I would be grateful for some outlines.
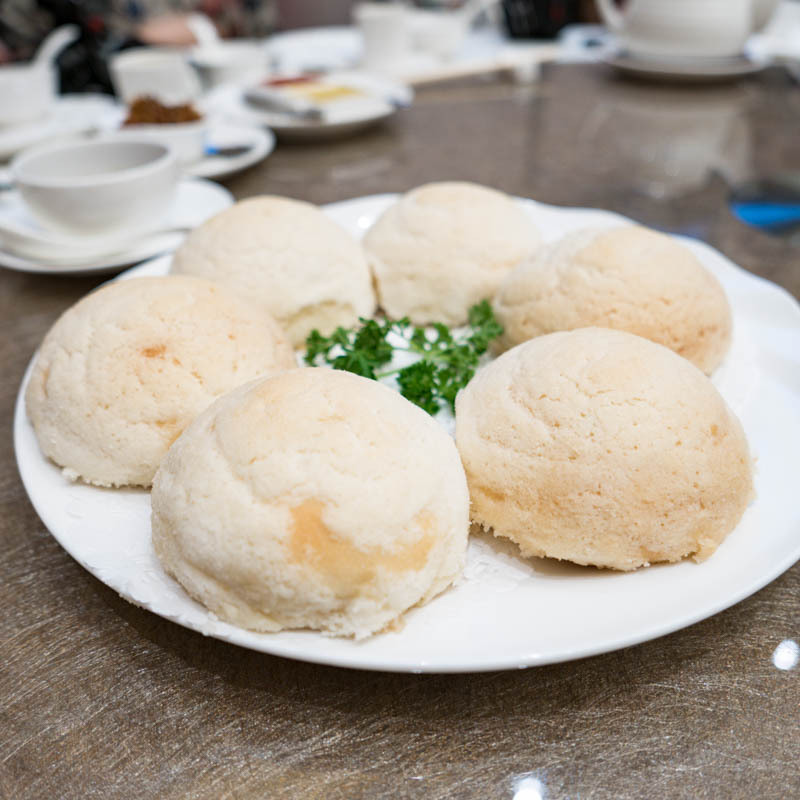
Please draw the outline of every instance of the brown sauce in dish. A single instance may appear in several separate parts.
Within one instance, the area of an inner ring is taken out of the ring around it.
[[[141,124],[170,124],[199,121],[203,116],[190,104],[175,105],[171,106],[162,104],[154,98],[147,96],[142,96],[134,99],[129,108],[128,115],[123,124],[125,126]]]

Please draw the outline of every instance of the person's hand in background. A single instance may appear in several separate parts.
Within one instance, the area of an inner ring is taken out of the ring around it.
[[[188,23],[189,15],[185,14],[168,14],[153,17],[138,25],[135,32],[135,38],[146,45],[172,46],[188,46],[196,44],[196,39],[189,27]]]

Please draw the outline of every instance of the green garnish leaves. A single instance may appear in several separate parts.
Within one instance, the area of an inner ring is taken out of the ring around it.
[[[391,361],[395,350],[386,340],[387,334],[397,326],[408,322],[404,320],[398,323],[360,318],[361,327],[356,331],[351,331],[339,326],[330,337],[324,337],[315,328],[307,338],[305,361],[311,366],[327,363],[337,369],[348,371],[372,379],[376,379],[375,370]]]
[[[473,330],[470,339],[473,349],[480,354],[486,352],[491,341],[500,336],[504,332],[502,327],[495,317],[492,309],[487,299],[471,307],[468,313],[468,324]]]
[[[305,361],[311,366],[327,365],[372,379],[394,375],[401,394],[431,414],[436,414],[445,404],[454,410],[456,395],[473,377],[481,356],[486,352],[491,342],[504,332],[487,300],[469,309],[467,328],[453,331],[441,322],[425,327],[412,326],[406,318],[397,321],[360,319],[360,328],[349,330],[339,327],[327,338],[315,330],[307,337]],[[389,365],[402,350],[418,358],[410,365],[380,372],[379,368]]]
[[[437,367],[433,362],[421,360],[404,368],[397,373],[397,383],[401,394],[430,414],[434,415],[439,411],[440,407],[437,397],[438,390],[437,373]]]

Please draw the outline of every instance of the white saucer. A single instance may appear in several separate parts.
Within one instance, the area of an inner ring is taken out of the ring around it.
[[[124,117],[124,109],[111,97],[98,94],[74,94],[59,97],[50,112],[44,117],[38,120],[20,125],[5,127],[0,127],[0,160],[7,160],[24,148],[55,138],[81,134],[91,131],[106,131],[116,129]]]
[[[198,161],[188,165],[184,170],[188,175],[204,178],[221,178],[238,172],[261,161],[271,153],[275,146],[275,137],[271,130],[247,125],[211,121],[206,145],[215,148],[233,147],[243,145],[248,146],[249,150],[234,156],[214,155],[210,154]]]
[[[369,127],[395,114],[399,108],[410,104],[413,99],[413,90],[400,82],[367,72],[353,70],[331,73],[325,76],[326,81],[360,89],[370,95],[355,102],[335,102],[324,108],[324,116],[322,121],[303,120],[288,114],[260,109],[246,102],[244,98],[245,85],[239,84],[227,84],[212,90],[204,99],[202,104],[207,113],[223,117],[231,122],[268,127],[281,137],[299,140],[320,140],[352,134]]]
[[[720,82],[733,80],[760,72],[766,66],[766,62],[744,54],[730,58],[684,59],[671,59],[645,58],[623,51],[617,51],[603,57],[604,63],[625,74],[640,78],[664,82],[680,82],[697,83]]]
[[[183,240],[185,234],[179,231],[160,234],[144,235],[137,244],[124,252],[95,259],[82,260],[67,264],[49,264],[43,259],[28,258],[0,249],[0,266],[20,272],[43,274],[63,274],[76,275],[113,272],[161,254],[174,251]],[[164,222],[164,227],[194,227],[233,204],[234,198],[228,190],[210,181],[198,178],[187,178],[180,181],[174,202]],[[39,228],[28,216],[16,190],[1,194],[0,213],[7,213],[20,223]]]

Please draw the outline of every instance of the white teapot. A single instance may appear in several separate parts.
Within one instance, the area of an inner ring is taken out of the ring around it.
[[[598,8],[606,24],[617,36],[622,47],[631,54],[643,57],[670,58],[710,58],[731,57],[741,54],[744,42],[751,33],[764,25],[774,10],[778,0],[628,0],[624,10],[617,7],[613,0],[597,0]]]

